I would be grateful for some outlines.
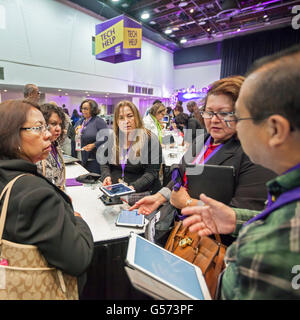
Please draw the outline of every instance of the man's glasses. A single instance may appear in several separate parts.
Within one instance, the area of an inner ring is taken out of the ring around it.
[[[45,134],[47,130],[48,132],[49,130],[49,126],[47,125],[40,125],[42,126],[30,127],[24,127],[20,128],[20,130],[24,130],[34,132],[32,133]]]

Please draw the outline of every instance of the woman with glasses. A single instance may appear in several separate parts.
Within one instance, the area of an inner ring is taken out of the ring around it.
[[[76,151],[81,152],[81,156],[82,164],[88,171],[100,174],[100,168],[99,164],[96,159],[96,153],[99,146],[107,140],[100,141],[96,141],[96,137],[98,133],[103,129],[107,128],[106,122],[104,120],[97,116],[99,114],[99,110],[97,102],[91,99],[87,99],[81,102],[80,108],[83,118],[78,121],[75,128],[76,136],[75,140],[76,144]]]
[[[158,102],[153,105],[149,111],[149,113],[143,118],[145,128],[149,130],[153,133],[158,137],[160,143],[162,143],[163,119],[166,114],[166,108],[163,103]]]
[[[162,161],[162,149],[156,135],[152,134],[149,130],[145,129],[139,111],[132,102],[124,100],[119,102],[114,112],[114,124],[113,129],[114,133],[111,139],[108,140],[108,145],[104,156],[107,157],[107,162],[101,165],[101,174],[103,178],[103,185],[105,186],[117,183],[121,180],[129,185],[138,193],[147,191],[152,193],[156,192],[160,189],[161,185],[159,181],[159,172]]]
[[[188,206],[194,206],[198,204],[199,199],[195,199],[191,198],[187,191],[188,181],[184,169],[185,163],[194,164],[202,164],[226,166],[233,166],[235,170],[235,175],[234,194],[230,202],[230,206],[238,208],[244,208],[258,210],[262,209],[267,199],[267,194],[265,183],[276,175],[269,170],[252,163],[244,152],[236,133],[235,122],[230,122],[231,126],[230,128],[226,122],[235,118],[235,105],[244,77],[238,76],[234,76],[219,80],[212,84],[207,94],[204,105],[204,109],[201,113],[208,133],[196,138],[183,158],[183,165],[179,167],[183,173],[183,181],[181,181],[181,187],[171,192],[175,184],[176,176],[171,180],[168,185],[151,198],[143,199],[136,204],[134,208],[140,207],[140,212],[148,214],[168,200],[175,207],[179,209]],[[198,182],[201,183],[201,175]],[[225,244],[227,240],[224,239]]]
[[[40,109],[45,119],[50,131],[51,135],[50,142],[51,140],[51,149],[47,159],[37,162],[38,172],[42,174],[58,187],[64,190],[65,186],[65,167],[62,153],[60,145],[64,138],[64,132],[66,121],[65,113],[59,107],[52,104],[46,103],[41,106]]]
[[[21,174],[27,174],[16,181],[11,191],[6,219],[3,232],[3,239],[20,244],[36,245],[50,267],[55,267],[70,275],[78,277],[79,292],[84,282],[85,273],[91,261],[93,253],[93,237],[88,226],[78,213],[74,212],[70,198],[61,190],[37,171],[36,163],[47,158],[51,150],[51,134],[43,115],[39,109],[39,106],[29,101],[8,100],[0,104],[0,193],[10,181]],[[11,261],[7,260],[8,266]]]

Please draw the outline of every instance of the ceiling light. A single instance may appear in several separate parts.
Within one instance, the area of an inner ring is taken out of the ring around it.
[[[188,5],[188,2],[186,1],[182,1],[177,5],[180,7],[184,7]]]
[[[5,89],[2,91],[7,92],[7,90]]]
[[[265,19],[269,16],[265,14],[263,17]]]
[[[154,21],[150,21],[149,24],[154,25],[157,23]]]
[[[191,8],[189,12],[191,13],[195,12],[194,11],[193,7],[192,10]]]
[[[200,19],[198,24],[201,25],[205,25],[206,23],[206,21],[201,20]]]
[[[59,89],[57,90],[60,92],[63,90]]]
[[[240,32],[242,30],[239,28],[238,27],[237,32]]]
[[[173,27],[172,30],[174,31],[178,31],[180,29],[177,27]]]
[[[68,93],[65,93],[65,95],[68,95]]]
[[[171,34],[172,33],[172,29],[167,29],[163,32],[165,32],[165,34]]]
[[[183,38],[180,40],[180,44],[181,42],[182,44],[187,42],[187,39]]]
[[[120,0],[110,0],[113,2],[118,2]]]
[[[127,3],[123,3],[122,2],[121,7],[126,8],[130,7],[129,6],[129,4]]]
[[[207,32],[208,32],[212,29],[209,28],[207,28]]]
[[[143,12],[141,15],[141,19],[145,20],[149,18],[150,16],[151,15],[147,12]]]

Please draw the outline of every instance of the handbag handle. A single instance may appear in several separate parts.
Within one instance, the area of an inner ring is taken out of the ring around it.
[[[9,199],[12,187],[16,180],[23,176],[27,175],[29,174],[22,174],[16,177],[7,184],[2,191],[0,197],[0,203],[2,199],[4,195],[6,195],[5,196],[2,209],[1,211],[0,224],[0,244],[2,241],[2,237],[5,223]]]

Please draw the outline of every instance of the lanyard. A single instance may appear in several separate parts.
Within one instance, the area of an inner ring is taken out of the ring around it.
[[[82,135],[82,133],[85,128],[92,119],[92,117],[88,118],[90,119],[86,119],[82,122],[82,126],[80,130],[80,134]]]
[[[122,175],[122,179],[124,178],[124,174],[127,160],[128,158],[128,154],[130,149],[133,142],[132,140],[130,144],[130,145],[125,155],[126,156],[122,156],[121,161]]]
[[[201,151],[197,157],[196,157],[192,163],[193,164],[199,164],[205,153],[209,147],[211,139],[211,137],[210,135],[203,147]],[[216,149],[207,156],[203,162],[204,165],[214,154],[215,154],[222,148],[223,144],[220,144]]]
[[[61,168],[61,166],[58,160],[58,153],[56,148],[52,143],[51,146],[51,150],[50,152],[52,156],[56,162],[59,168],[60,170]]]

